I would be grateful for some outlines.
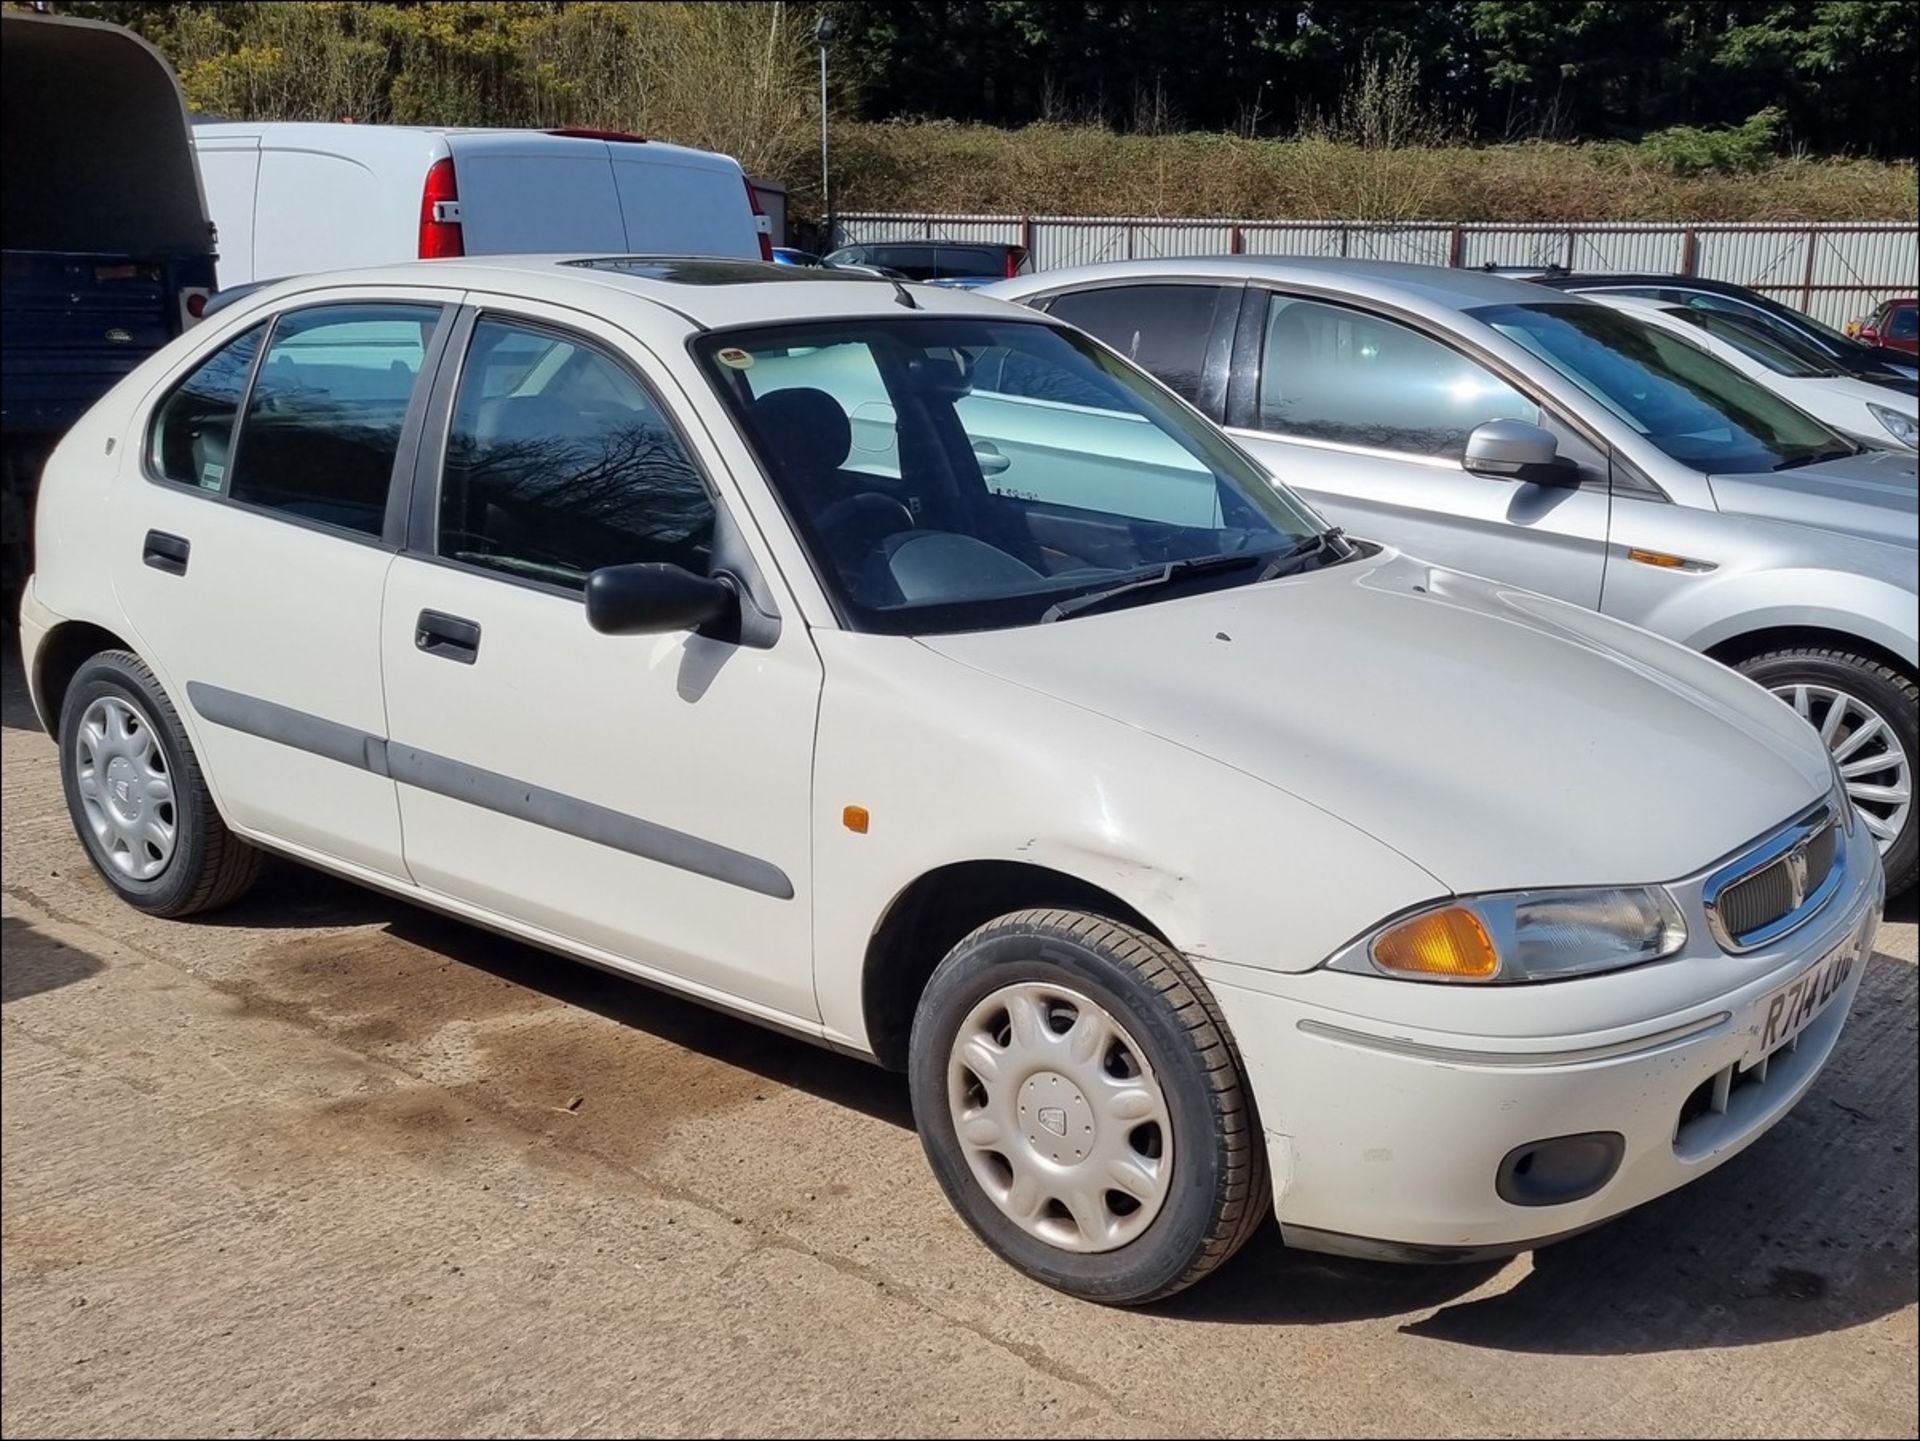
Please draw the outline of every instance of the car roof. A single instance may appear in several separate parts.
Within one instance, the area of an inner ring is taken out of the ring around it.
[[[309,144],[326,151],[360,152],[371,146],[410,138],[481,137],[552,143],[556,155],[566,153],[569,143],[608,143],[629,146],[659,162],[722,159],[732,159],[718,152],[687,147],[638,135],[610,140],[608,135],[539,127],[499,127],[435,125],[362,124],[354,121],[238,120],[197,113],[191,116],[193,138],[251,137],[291,144],[294,149]]]
[[[575,308],[619,322],[621,309],[633,306],[649,312],[651,322],[676,316],[688,331],[844,317],[926,315],[1033,320],[1036,313],[968,291],[890,281],[884,278],[759,261],[697,256],[587,254],[485,256],[417,261],[351,271],[319,273],[272,283],[248,300],[262,309],[302,291],[422,287],[489,291]]]
[[[1529,282],[1483,271],[1407,263],[1324,257],[1270,257],[1253,254],[1126,261],[1042,272],[989,286],[988,293],[998,295],[1029,295],[1096,282],[1163,277],[1235,280],[1255,279],[1323,288],[1333,285],[1356,296],[1386,301],[1414,302],[1425,307],[1459,311],[1494,304],[1539,303],[1543,298],[1538,287]]]
[[[1752,288],[1733,282],[1671,272],[1556,272],[1535,276],[1533,282],[1554,288],[1578,290],[1583,287],[1605,285],[1662,286],[1670,288],[1690,289],[1727,294],[1754,295]]]
[[[990,240],[912,237],[908,238],[869,240],[845,243],[839,249],[914,248],[925,249],[972,248],[1003,249],[1020,249],[1025,248],[1017,242]]]

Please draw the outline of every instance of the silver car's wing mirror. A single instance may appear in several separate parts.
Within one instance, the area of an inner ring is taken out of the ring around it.
[[[1574,462],[1558,455],[1556,438],[1541,426],[1515,419],[1496,419],[1479,424],[1469,435],[1462,464],[1468,472],[1482,476],[1551,485],[1578,485],[1580,476]]]

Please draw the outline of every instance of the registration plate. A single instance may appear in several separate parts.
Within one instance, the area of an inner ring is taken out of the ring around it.
[[[1843,989],[1857,961],[1861,947],[1857,934],[1829,953],[1793,981],[1758,1001],[1754,1032],[1741,1063],[1745,1069],[1790,1042],[1817,1019]]]

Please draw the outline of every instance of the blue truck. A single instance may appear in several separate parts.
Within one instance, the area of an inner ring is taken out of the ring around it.
[[[0,433],[4,441],[4,484],[0,488],[0,576],[11,621],[14,599],[31,568],[33,499],[44,460],[67,427],[127,372],[197,319],[215,285],[215,244],[193,151],[189,117],[176,76],[156,50],[125,28],[73,18],[8,10],[0,13],[0,103],[4,103],[4,206],[0,208]]]

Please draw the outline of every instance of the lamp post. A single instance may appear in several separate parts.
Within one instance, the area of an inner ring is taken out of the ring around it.
[[[823,252],[832,248],[832,214],[829,184],[827,62],[835,27],[832,17],[824,12],[818,19],[815,30],[815,38],[819,48],[820,72],[820,147],[822,204],[824,231],[822,246]]]

